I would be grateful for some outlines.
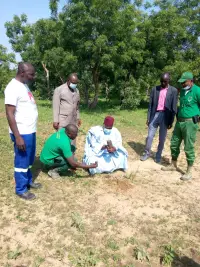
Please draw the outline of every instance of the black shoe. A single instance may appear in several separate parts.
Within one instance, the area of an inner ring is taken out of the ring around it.
[[[161,164],[161,159],[155,158],[154,161],[155,163],[160,164]]]
[[[39,183],[32,183],[28,185],[28,189],[32,189],[30,188],[34,189],[38,189],[42,187],[43,186]]]
[[[17,194],[19,197],[25,200],[32,200],[36,198],[36,197],[33,193],[27,192],[26,192],[22,194]]]

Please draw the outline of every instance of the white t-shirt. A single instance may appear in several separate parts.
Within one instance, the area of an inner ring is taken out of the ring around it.
[[[16,106],[16,108],[15,117],[18,129],[20,134],[30,134],[36,132],[38,113],[37,107],[33,96],[27,85],[24,84],[20,82],[15,79],[12,79],[7,86],[4,92],[5,96],[5,104]],[[9,132],[12,133],[11,129],[9,127]]]

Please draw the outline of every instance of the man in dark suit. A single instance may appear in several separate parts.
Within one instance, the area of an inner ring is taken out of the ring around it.
[[[150,152],[153,140],[158,127],[159,125],[159,142],[155,160],[155,162],[160,163],[161,159],[161,155],[163,150],[166,137],[167,133],[167,130],[172,128],[173,121],[175,116],[177,112],[177,108],[178,92],[176,88],[169,85],[170,77],[169,73],[162,74],[160,79],[161,85],[154,87],[151,92],[150,97],[150,101],[148,111],[147,121],[148,131],[148,135],[146,139],[146,145],[144,154],[139,158],[143,161],[148,159],[150,155]]]

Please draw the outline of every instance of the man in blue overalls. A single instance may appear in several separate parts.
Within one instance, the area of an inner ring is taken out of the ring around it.
[[[32,177],[31,168],[34,161],[36,148],[36,129],[38,114],[37,107],[33,96],[28,86],[34,81],[35,77],[35,70],[33,66],[29,63],[21,63],[18,65],[18,69],[16,77],[10,81],[5,90],[5,101],[6,113],[8,121],[10,128],[9,130],[11,138],[14,143],[15,160],[14,161],[14,174],[16,186],[16,194],[20,197],[26,200],[30,200],[35,198],[34,194],[29,192],[28,189],[33,188],[37,189],[41,187],[41,184],[32,182]]]

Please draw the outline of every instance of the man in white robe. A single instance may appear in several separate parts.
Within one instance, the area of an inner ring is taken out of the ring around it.
[[[126,150],[122,145],[122,140],[120,132],[113,126],[114,122],[114,118],[110,116],[106,116],[103,126],[95,126],[91,128],[88,132],[86,139],[85,149],[84,154],[83,161],[86,165],[96,161],[98,162],[98,167],[93,169],[89,169],[90,174],[93,175],[97,173],[110,173],[118,169],[126,170],[128,166],[127,165],[127,160],[128,154]]]

